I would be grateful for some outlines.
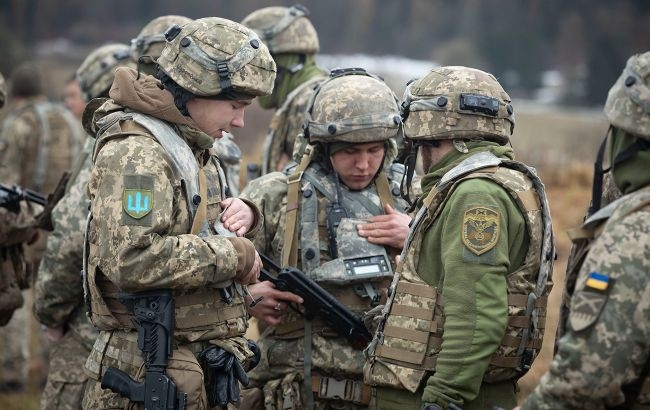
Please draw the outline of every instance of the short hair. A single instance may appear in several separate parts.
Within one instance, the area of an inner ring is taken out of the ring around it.
[[[23,63],[14,69],[11,75],[10,82],[11,86],[10,90],[13,97],[22,97],[24,98],[38,96],[44,93],[42,77],[37,67],[31,63]]]

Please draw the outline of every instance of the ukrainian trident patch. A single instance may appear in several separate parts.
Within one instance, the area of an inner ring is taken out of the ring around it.
[[[153,178],[149,176],[135,175],[124,175],[124,186],[122,198],[122,205],[124,213],[133,219],[140,220],[146,216],[152,211],[154,203],[153,186]]]
[[[476,206],[464,212],[462,226],[462,240],[465,246],[473,253],[477,255],[481,255],[492,249],[496,244],[498,240],[500,232],[500,216],[499,212],[486,207]]]

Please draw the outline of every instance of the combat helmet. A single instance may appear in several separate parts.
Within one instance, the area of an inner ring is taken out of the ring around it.
[[[251,13],[242,20],[242,24],[254,30],[265,43],[272,54],[288,53],[305,54],[316,54],[319,50],[319,41],[317,33],[309,18],[309,10],[300,4],[289,7],[281,7],[277,6],[262,8]]]
[[[304,126],[304,136],[308,139],[310,144],[339,142],[358,143],[364,143],[389,140],[394,138],[401,130],[402,121],[399,112],[399,102],[392,90],[384,83],[382,79],[360,68],[333,69],[328,79],[323,81],[316,86],[307,105],[306,118]]]
[[[471,138],[491,140],[503,145],[507,143],[513,131],[515,123],[514,112],[510,98],[493,75],[477,69],[459,66],[436,67],[425,76],[407,85],[402,104],[402,114],[404,121],[404,131],[406,138],[413,140],[437,140]]]
[[[113,82],[115,69],[123,66],[135,68],[135,63],[130,58],[130,49],[127,44],[112,43],[100,47],[92,51],[85,59],[75,73],[75,77],[81,88],[83,94],[87,101],[105,95],[110,88]]]
[[[605,114],[612,125],[638,137],[650,140],[650,52],[640,53],[629,58],[621,75],[609,91],[604,110]]]
[[[208,17],[195,20],[181,27],[177,25],[172,26],[165,34],[167,42],[158,61],[159,69],[184,90],[200,97],[216,96],[226,92],[232,92],[252,97],[271,94],[277,68],[267,48],[253,31],[238,23],[218,17]]]
[[[152,64],[160,55],[166,43],[164,34],[170,26],[177,25],[182,26],[192,21],[190,18],[177,15],[166,15],[155,18],[145,25],[137,36],[131,40],[131,56],[134,61],[138,61],[141,56],[150,56]]]

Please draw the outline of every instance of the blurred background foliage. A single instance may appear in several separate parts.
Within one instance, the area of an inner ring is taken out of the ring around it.
[[[312,20],[321,37],[321,52],[327,54],[363,53],[373,55],[398,55],[421,60],[430,60],[442,65],[454,64],[471,66],[493,72],[516,98],[550,98],[537,94],[542,87],[556,87],[552,102],[574,105],[600,105],[629,55],[650,49],[650,3],[646,0],[471,0],[330,0],[326,1],[302,0],[312,13]],[[1,0],[0,5],[0,71],[6,73],[19,61],[33,58],[39,53],[57,53],[79,60],[93,47],[108,41],[127,42],[150,20],[164,14],[179,14],[194,18],[215,15],[238,21],[257,8],[270,5],[292,5],[295,1],[237,0],[113,0],[109,1],[69,0]]]

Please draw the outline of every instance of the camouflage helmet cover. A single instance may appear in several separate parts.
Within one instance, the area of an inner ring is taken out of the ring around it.
[[[501,144],[507,144],[515,125],[514,111],[509,96],[493,75],[477,69],[459,66],[436,67],[424,77],[407,85],[402,106],[404,122],[404,132],[407,138],[412,139],[440,140],[462,138],[479,138],[496,141]]]
[[[215,96],[228,89],[254,96],[268,95],[272,92],[275,76],[276,66],[267,48],[253,31],[238,23],[218,17],[208,17],[192,21],[182,27],[174,26],[166,32],[167,43],[158,60],[159,68],[184,89],[198,96]]]
[[[609,91],[604,110],[609,122],[614,126],[644,139],[650,139],[650,52],[634,55],[628,59],[626,66],[616,82]]]
[[[400,117],[398,99],[390,88],[378,77],[368,73],[364,69],[352,68],[348,69],[335,69],[330,73],[330,77],[317,85],[308,102],[304,132],[310,143],[321,142],[329,143],[338,142],[363,143],[388,140],[397,136],[401,129],[402,122]]]
[[[131,56],[135,62],[141,55],[148,55],[155,59],[159,57],[166,43],[164,34],[171,26],[176,25],[182,26],[192,21],[190,18],[177,15],[166,15],[155,18],[145,25],[137,36],[131,40]]]
[[[4,105],[6,97],[6,87],[5,80],[2,74],[0,72],[0,107],[1,109]]]
[[[307,8],[301,5],[296,5],[289,7],[281,7],[277,6],[262,8],[251,13],[242,20],[242,24],[254,30],[266,44],[272,54],[288,53],[305,54],[316,54],[319,50],[319,41],[317,33],[309,18],[309,12]]]
[[[118,67],[124,66],[136,68],[134,61],[130,59],[130,50],[127,44],[112,43],[100,47],[92,51],[84,60],[75,73],[75,77],[80,86],[85,97],[88,101],[101,95],[109,89],[113,82],[115,70]]]

